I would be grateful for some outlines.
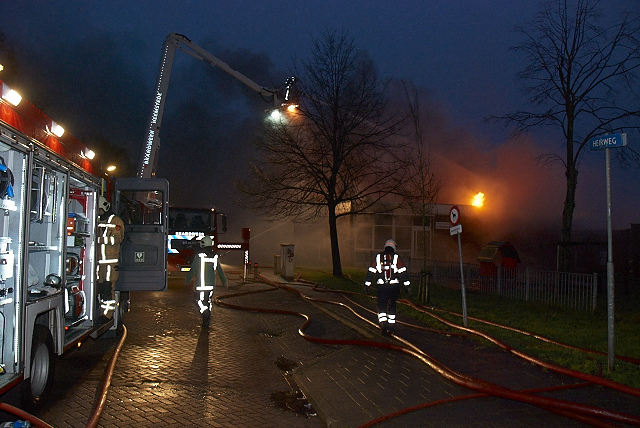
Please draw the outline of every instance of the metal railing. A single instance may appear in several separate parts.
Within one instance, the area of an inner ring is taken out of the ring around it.
[[[463,264],[465,288],[470,291],[493,294],[509,298],[565,307],[582,310],[596,310],[597,304],[598,278],[597,274],[590,274],[568,273],[538,270],[529,268],[510,268],[499,266],[484,266],[473,264]],[[461,283],[459,263],[431,261],[428,273],[432,282],[437,285],[459,289]]]

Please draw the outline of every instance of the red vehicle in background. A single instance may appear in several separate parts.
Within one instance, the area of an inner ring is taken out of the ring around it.
[[[168,253],[168,271],[173,272],[183,272],[189,270],[194,256],[199,248],[198,240],[205,236],[210,236],[215,246],[219,245],[218,234],[218,214],[215,209],[197,208],[177,208],[169,207],[169,216]],[[221,215],[221,233],[226,232],[226,216]]]

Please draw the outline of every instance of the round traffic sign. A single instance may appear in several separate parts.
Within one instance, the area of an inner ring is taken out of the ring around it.
[[[455,226],[459,223],[460,219],[460,215],[459,208],[455,205],[451,207],[450,212],[450,221],[453,226]]]

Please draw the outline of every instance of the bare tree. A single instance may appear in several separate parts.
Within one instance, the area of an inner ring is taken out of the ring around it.
[[[520,111],[497,118],[515,124],[517,132],[525,132],[542,125],[549,125],[562,131],[565,154],[546,154],[540,158],[545,161],[560,161],[565,168],[566,182],[566,195],[563,208],[558,257],[558,271],[569,270],[571,235],[578,175],[578,163],[591,138],[606,133],[638,130],[640,114],[638,107],[638,71],[640,67],[640,20],[637,15],[625,14],[614,24],[605,23],[597,8],[599,1],[577,0],[574,8],[570,7],[571,0],[554,0],[546,5],[534,21],[516,30],[524,36],[524,41],[512,49],[525,54],[528,65],[518,76],[525,86],[530,102],[537,107],[532,111]],[[632,150],[616,152],[623,160],[639,162],[638,153]]]
[[[343,276],[338,239],[337,219],[342,216],[372,211],[380,200],[396,195],[401,200],[399,189],[406,173],[405,167],[408,157],[401,144],[390,139],[399,132],[403,120],[388,112],[384,84],[379,80],[372,60],[356,48],[352,39],[345,34],[328,31],[322,38],[314,40],[310,58],[296,68],[302,98],[296,115],[266,126],[257,141],[257,148],[262,157],[253,166],[252,179],[241,184],[240,189],[251,198],[255,207],[278,217],[284,216],[300,220],[323,217],[328,217],[333,272],[334,276]]]
[[[431,161],[430,144],[424,138],[420,107],[419,96],[416,87],[403,82],[406,97],[408,102],[409,114],[408,122],[412,125],[414,145],[414,161],[411,165],[412,170],[406,183],[404,192],[407,196],[407,202],[414,214],[420,217],[422,229],[422,266],[418,294],[418,302],[423,303],[430,303],[430,293],[427,272],[427,261],[432,259],[432,254],[427,254],[427,250],[432,248],[431,242],[427,243],[427,236],[432,239],[433,231],[432,226],[433,210],[441,184],[440,180],[436,177],[431,168]]]

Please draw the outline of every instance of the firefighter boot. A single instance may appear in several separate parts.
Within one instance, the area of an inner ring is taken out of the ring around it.
[[[206,309],[202,314],[202,325],[203,327],[208,328],[210,324],[211,312],[209,309]]]
[[[98,284],[98,292],[100,301],[104,302],[110,300],[112,300],[112,285],[110,281],[106,281]]]
[[[99,324],[103,324],[111,320],[113,316],[113,312],[115,308],[115,300],[113,300],[112,285],[111,281],[104,281],[106,282],[99,283],[97,288],[100,305],[101,315],[97,320]]]
[[[381,334],[384,335],[388,334],[387,333],[387,323],[385,322],[380,322],[379,325]]]

